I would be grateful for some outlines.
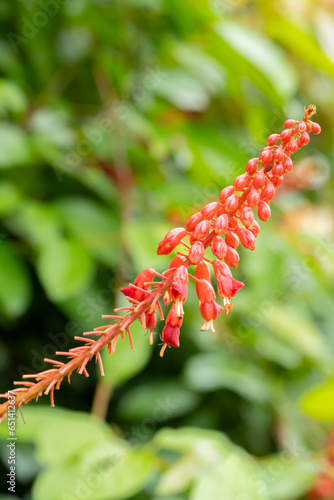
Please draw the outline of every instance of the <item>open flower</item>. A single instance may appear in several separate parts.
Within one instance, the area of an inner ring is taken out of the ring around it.
[[[207,330],[210,328],[213,333],[214,331],[213,320],[215,320],[219,314],[223,309],[220,305],[215,302],[216,297],[215,292],[211,283],[205,279],[201,279],[196,281],[196,290],[200,303],[200,311],[202,316],[206,321],[200,330]]]

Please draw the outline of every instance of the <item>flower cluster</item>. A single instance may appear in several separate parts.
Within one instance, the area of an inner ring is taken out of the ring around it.
[[[171,304],[162,333],[163,345],[160,353],[161,357],[167,346],[179,347],[180,329],[183,321],[184,307],[188,292],[189,278],[194,280],[201,314],[204,320],[202,330],[214,330],[213,322],[224,309],[226,315],[232,308],[230,300],[244,284],[233,278],[231,268],[236,268],[239,262],[238,245],[254,250],[260,227],[254,216],[255,210],[259,220],[266,221],[271,217],[270,204],[276,190],[292,167],[291,155],[309,142],[309,132],[320,134],[320,126],[309,119],[316,111],[314,104],[306,108],[302,121],[289,120],[285,121],[285,130],[279,134],[273,134],[268,137],[266,146],[257,157],[248,161],[245,173],[237,177],[231,186],[227,186],[220,192],[219,200],[210,203],[189,218],[185,227],[172,229],[158,245],[158,255],[168,255],[181,244],[183,252],[177,251],[167,270],[161,274],[150,268],[141,272],[133,282],[121,290],[131,305],[116,309],[114,315],[103,315],[113,323],[98,327],[75,339],[83,343],[67,352],[55,352],[59,356],[66,356],[67,362],[45,358],[45,362],[53,364],[52,368],[36,374],[24,375],[23,379],[34,379],[34,382],[23,380],[14,383],[15,404],[20,409],[23,404],[44,394],[50,394],[52,406],[54,403],[54,390],[58,390],[65,376],[69,379],[74,369],[88,377],[86,365],[94,357],[103,376],[103,369],[100,350],[107,345],[110,353],[114,353],[118,335],[128,335],[133,348],[130,325],[139,318],[143,327],[150,332],[150,343],[153,344],[153,334],[157,320],[157,312],[164,319],[159,299],[167,306]],[[0,421],[5,418],[9,407],[9,392],[0,395],[8,400],[0,406]],[[212,271],[223,306],[217,303],[215,288],[210,277]],[[206,256],[206,249],[211,249],[211,257]],[[118,313],[126,311],[124,317]],[[194,266],[194,273],[189,273]]]

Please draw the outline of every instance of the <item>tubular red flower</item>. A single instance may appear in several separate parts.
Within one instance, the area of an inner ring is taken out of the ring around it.
[[[182,264],[174,273],[173,281],[170,290],[170,295],[171,299],[174,303],[174,307],[175,313],[179,318],[183,316],[184,312],[183,309],[183,305],[187,297],[188,289],[188,269]]]
[[[217,315],[224,309],[215,302],[216,295],[211,283],[204,279],[202,279],[196,282],[196,290],[200,303],[200,311],[202,316],[206,321],[200,330],[206,330],[210,328],[213,333],[214,331],[213,320],[217,319]]]
[[[201,241],[197,241],[193,243],[189,252],[189,259],[192,264],[197,264],[203,259],[205,251],[205,247]]]

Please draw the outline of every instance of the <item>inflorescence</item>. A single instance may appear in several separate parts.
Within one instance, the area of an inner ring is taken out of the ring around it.
[[[215,331],[213,322],[224,309],[226,315],[232,308],[231,299],[245,284],[234,279],[230,268],[236,268],[239,262],[238,245],[254,250],[257,237],[260,231],[259,223],[254,219],[254,208],[260,221],[266,221],[271,217],[270,203],[274,196],[276,188],[283,182],[284,177],[293,167],[291,155],[310,142],[309,132],[320,134],[320,125],[309,120],[316,112],[316,105],[306,107],[302,121],[289,119],[284,123],[285,129],[279,134],[273,134],[268,137],[267,144],[258,157],[248,161],[245,173],[237,177],[231,186],[227,186],[220,192],[219,201],[209,203],[200,211],[191,216],[184,227],[172,229],[159,244],[157,254],[162,255],[169,254],[182,244],[182,251],[177,251],[167,270],[161,274],[150,268],[141,272],[129,286],[121,290],[129,302],[129,307],[116,308],[113,315],[103,315],[114,323],[83,333],[83,337],[74,337],[83,344],[68,351],[54,353],[67,358],[67,362],[45,358],[53,367],[40,373],[23,375],[23,381],[14,382],[15,405],[19,410],[23,404],[44,394],[50,394],[51,403],[54,407],[54,390],[59,388],[64,378],[69,378],[74,369],[88,377],[86,365],[93,358],[98,362],[102,376],[104,372],[100,352],[107,345],[110,354],[114,353],[118,335],[127,335],[133,348],[130,326],[136,319],[140,320],[143,328],[149,331],[150,344],[153,344],[153,335],[157,321],[157,312],[165,320],[159,300],[163,299],[165,306],[172,304],[167,316],[162,334],[163,344],[160,353],[162,357],[167,346],[179,347],[180,330],[184,314],[183,306],[187,298],[189,278],[194,279],[201,314],[204,320],[202,330]],[[0,396],[8,400],[0,406],[0,422],[6,417],[9,405],[9,392]],[[211,280],[211,266],[216,280],[218,294],[223,302],[223,307],[216,302],[216,293]],[[205,257],[205,251],[210,247],[214,260]],[[193,265],[195,269],[194,275],[188,272]]]

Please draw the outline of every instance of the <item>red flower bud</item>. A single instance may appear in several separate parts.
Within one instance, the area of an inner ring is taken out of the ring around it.
[[[224,239],[219,236],[215,236],[212,240],[211,244],[211,248],[213,255],[220,259],[220,260],[224,258],[226,254],[227,248],[226,241],[225,243]]]
[[[262,150],[259,156],[259,159],[261,163],[270,163],[272,156],[272,152],[270,149],[266,149],[266,148]]]
[[[249,175],[253,175],[257,170],[257,168],[259,160],[258,158],[254,158],[250,160],[249,160],[246,165],[246,171],[247,171]]]
[[[312,122],[312,129],[313,133],[317,135],[320,134],[321,130],[321,128],[319,124],[315,122]]]
[[[239,227],[238,218],[237,220],[236,216],[234,216],[230,218],[229,223],[229,228],[233,230]]]
[[[210,282],[210,269],[208,263],[203,260],[196,266],[195,275],[196,278],[200,279],[204,279]]]
[[[276,176],[280,176],[283,175],[284,171],[284,167],[283,167],[282,163],[277,163],[273,166],[272,173],[272,174]]]
[[[225,211],[228,212],[233,212],[238,208],[240,197],[234,194],[227,198],[227,199],[225,203]]]
[[[272,134],[267,138],[267,142],[268,146],[274,146],[277,142],[280,137],[280,135],[278,134]]]
[[[260,231],[260,227],[258,223],[254,220],[252,224],[248,229],[252,232],[255,237],[255,239],[258,235]]]
[[[204,220],[197,225],[194,230],[193,235],[196,239],[203,240],[208,236],[210,232],[211,224],[209,220]]]
[[[309,143],[310,139],[309,134],[307,132],[303,132],[301,135],[300,140],[301,138],[302,145],[307,145]]]
[[[307,127],[305,123],[306,122],[300,122],[296,128],[296,132],[297,131],[301,133],[305,131],[306,131]]]
[[[195,228],[197,224],[203,220],[203,216],[202,216],[201,212],[200,212],[193,214],[188,220],[186,225],[186,229],[190,232]]]
[[[229,230],[226,234],[225,236],[225,240],[226,244],[233,248],[237,248],[239,245],[239,240],[235,233],[234,232]],[[237,231],[239,229],[239,225],[238,228],[234,229]]]
[[[232,277],[232,274],[227,264],[218,260],[214,260],[212,264],[213,266],[215,276],[218,281],[218,277],[221,273],[222,276],[228,277]]]
[[[176,228],[169,231],[165,237],[159,244],[157,252],[158,255],[166,255],[170,253],[180,242],[182,238],[186,235],[187,235],[187,231],[186,229],[181,227],[182,228]]]
[[[290,119],[289,119],[285,121],[284,126],[286,128],[290,128],[299,123],[298,121]]]
[[[264,201],[260,201],[258,208],[258,216],[260,219],[261,220],[265,222],[266,221],[270,218],[271,214],[271,211],[269,205]]]
[[[287,130],[283,130],[280,135],[281,143],[285,143],[289,141],[291,137],[291,136],[294,132],[295,131]]]
[[[218,234],[225,234],[227,230],[229,222],[229,219],[227,215],[225,214],[221,214],[216,220],[214,224],[214,231]]]
[[[195,241],[197,242],[193,243],[190,249],[189,254],[189,259],[192,264],[198,264],[203,258],[205,253],[205,249],[203,243],[200,241]]]
[[[275,193],[275,188],[271,181],[268,181],[264,189],[262,190],[261,195],[261,199],[268,202],[274,197]]]
[[[259,189],[261,189],[265,184],[267,179],[265,173],[261,170],[255,175],[253,182],[253,184],[254,188]]]
[[[283,175],[281,176],[273,176],[271,179],[272,184],[276,187],[278,187],[283,181]]]
[[[229,246],[227,248],[227,252],[224,259],[226,264],[230,267],[235,268],[238,266],[238,263],[240,259],[238,252],[233,248]]]
[[[201,210],[202,217],[206,219],[211,219],[216,215],[217,211],[220,207],[220,204],[217,202],[213,202],[208,204]]]
[[[167,316],[166,321],[166,325],[163,330],[162,334],[162,338],[165,344],[170,345],[178,348],[180,344],[179,340],[180,332],[180,328],[182,324],[182,318],[180,318],[175,314],[174,305],[173,305]]]
[[[286,157],[286,158],[283,162],[284,171],[287,172],[291,171],[293,164],[293,163],[290,157]]]
[[[240,219],[242,223],[244,226],[248,226],[251,225],[254,219],[254,215],[253,212],[250,207],[244,206],[240,211]]]
[[[154,268],[149,268],[144,270],[140,273],[138,275],[134,281],[134,285],[144,290],[148,289],[150,285],[145,284],[152,281],[155,274],[156,274]],[[147,294],[131,286],[128,286],[120,290],[127,298],[129,297],[136,300],[140,302],[146,298]]]
[[[280,147],[278,148],[277,148],[273,155],[273,159],[278,162],[279,162],[283,159],[284,155],[283,149]]]
[[[222,190],[219,195],[219,200],[221,204],[224,204],[228,197],[229,197],[233,194],[235,190],[233,186],[228,186]]]
[[[287,149],[290,154],[294,154],[298,149],[298,144],[296,140],[292,139],[289,144],[288,143]]]
[[[247,172],[241,175],[240,175],[234,179],[233,185],[237,191],[241,191],[247,187],[248,187],[252,179],[250,175]]]
[[[240,239],[241,244],[246,248],[251,249],[249,250],[254,250],[256,242],[254,234],[249,230],[246,228],[239,228],[238,233],[238,235]]]
[[[254,207],[257,206],[260,200],[260,193],[254,188],[252,188],[249,193],[247,197],[247,201],[250,207]]]

